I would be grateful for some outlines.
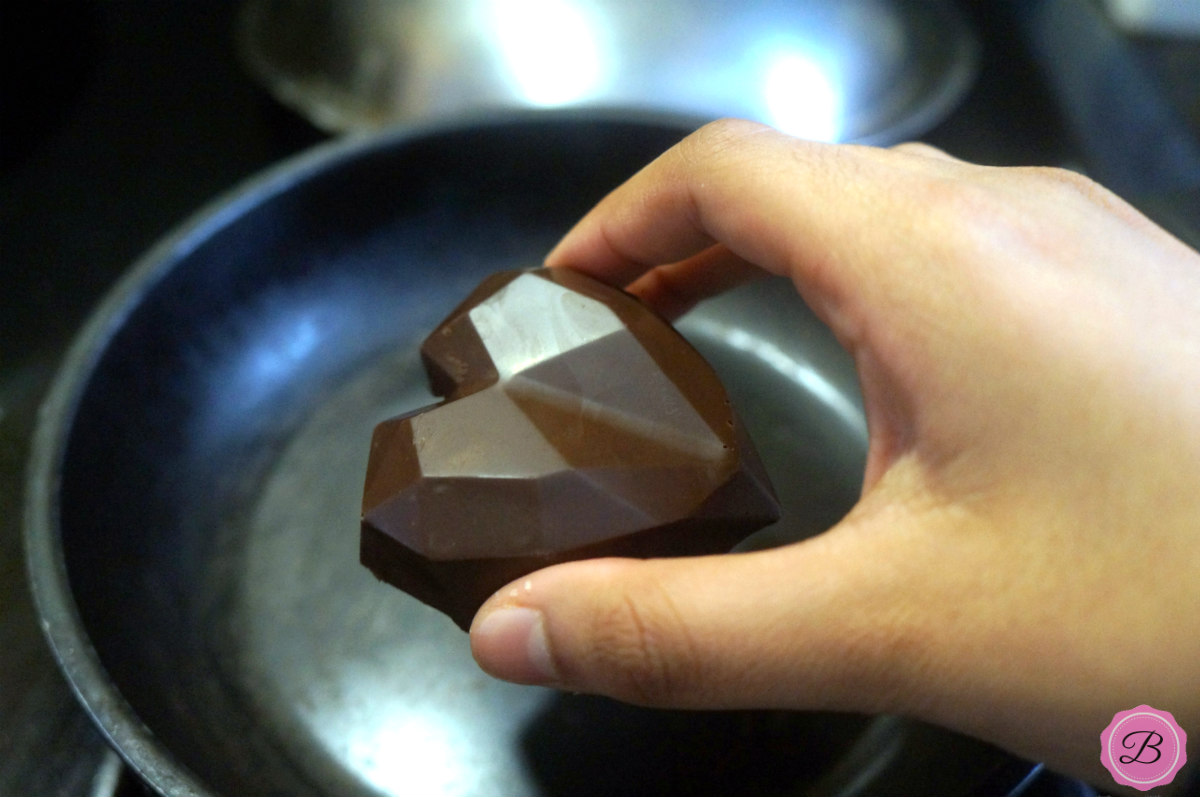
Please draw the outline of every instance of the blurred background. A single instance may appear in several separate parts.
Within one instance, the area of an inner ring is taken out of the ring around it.
[[[71,0],[25,3],[0,4],[0,572],[0,795],[140,793],[70,693],[42,639],[25,581],[20,537],[23,469],[38,405],[65,348],[92,306],[138,255],[189,214],[267,165],[334,137],[521,109],[602,108],[673,116],[688,126],[725,115],[753,117],[806,137],[884,144],[920,137],[966,159],[995,164],[1051,164],[1084,170],[1109,185],[1195,246],[1200,226],[1200,3],[1193,0],[1097,0],[754,2],[419,1],[216,0],[164,3],[153,0]]]

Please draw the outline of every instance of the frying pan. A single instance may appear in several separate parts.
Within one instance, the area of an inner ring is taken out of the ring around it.
[[[31,581],[48,639],[80,700],[138,776],[161,794],[228,795],[708,794],[1015,793],[1035,768],[980,743],[898,718],[779,712],[671,712],[492,681],[472,664],[465,636],[446,618],[377,581],[357,563],[358,508],[371,428],[381,419],[430,402],[416,348],[428,330],[488,272],[538,264],[543,253],[597,199],[688,131],[670,118],[558,113],[469,120],[329,144],[266,173],[204,210],[148,253],[112,291],[77,338],[43,407],[29,471],[26,533]],[[745,545],[770,545],[815,534],[836,521],[857,499],[867,439],[849,358],[783,282],[764,281],[711,301],[684,318],[680,326],[722,374],[784,501],[784,519]]]

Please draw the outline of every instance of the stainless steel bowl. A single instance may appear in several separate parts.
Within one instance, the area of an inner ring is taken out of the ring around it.
[[[281,100],[324,128],[336,132],[360,131],[487,108],[592,107],[651,109],[704,121],[723,116],[749,117],[813,139],[887,144],[920,135],[947,115],[971,84],[978,64],[978,45],[971,29],[953,4],[942,0],[549,0],[247,0],[239,28],[240,51],[250,72]]]

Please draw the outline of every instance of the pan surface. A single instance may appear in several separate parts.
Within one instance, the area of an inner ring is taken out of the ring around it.
[[[149,253],[112,292],[77,340],[42,412],[28,483],[27,540],[32,584],[51,645],[82,701],[140,777],[164,794],[735,794],[832,793],[837,773],[881,727],[867,718],[770,712],[666,712],[492,681],[475,667],[464,636],[448,619],[377,581],[357,562],[359,500],[372,425],[384,418],[431,402],[416,350],[424,336],[486,273],[538,264],[549,247],[594,201],[687,132],[670,122],[594,116],[528,115],[339,143],[291,161],[215,204]],[[850,361],[785,283],[765,281],[707,303],[682,320],[681,327],[722,374],[784,501],[784,519],[749,544],[770,544],[811,535],[834,523],[858,497],[866,434]],[[968,779],[983,779],[1007,760],[990,749],[970,747]]]

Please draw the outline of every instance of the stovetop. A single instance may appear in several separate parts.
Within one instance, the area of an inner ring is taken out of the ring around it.
[[[257,170],[324,139],[325,135],[274,103],[246,74],[235,57],[232,32],[238,4],[233,0],[161,3],[154,0],[63,0],[57,3],[5,4],[0,25],[6,82],[0,102],[0,439],[0,741],[0,795],[139,793],[141,787],[127,775],[72,695],[43,640],[25,580],[20,536],[23,469],[39,402],[73,333],[99,298],[137,256],[186,215]],[[1012,14],[981,3],[968,6],[985,42],[980,79],[960,110],[925,138],[962,157],[995,164],[1076,164],[1103,172],[1063,104],[1062,86],[1046,73],[1047,53]],[[1137,45],[1164,87],[1167,103],[1200,131],[1200,44],[1150,42]],[[1186,237],[1194,223],[1189,206],[1151,195],[1146,201]],[[1047,775],[1039,793],[1081,793]],[[1186,193],[1188,185],[1170,185],[1166,190]],[[1072,6],[1071,1],[1028,4]]]

